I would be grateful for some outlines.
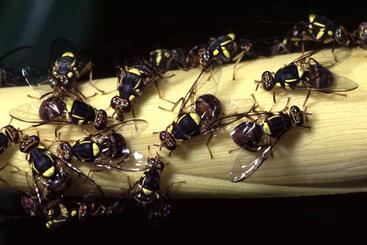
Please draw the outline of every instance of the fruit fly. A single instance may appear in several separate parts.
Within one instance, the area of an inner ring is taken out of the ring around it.
[[[162,98],[160,94],[157,82],[162,78],[162,74],[159,72],[152,66],[148,64],[139,64],[131,67],[127,68],[118,67],[117,75],[119,80],[118,89],[119,95],[112,98],[110,104],[115,111],[118,120],[123,121],[124,117],[124,113],[132,112],[134,118],[135,116],[134,109],[133,105],[135,101],[142,93],[145,88],[154,83],[157,88],[159,97]]]
[[[291,129],[297,127],[304,127],[311,128],[303,124],[307,121],[307,115],[312,115],[306,111],[307,107],[302,111],[298,106],[294,105],[288,108],[288,105],[290,100],[289,98],[286,107],[281,111],[275,113],[271,112],[260,113],[259,116],[262,116],[262,123],[251,121],[243,122],[236,126],[234,130],[230,134],[235,144],[243,149],[236,159],[232,170],[230,174],[233,182],[238,182],[246,179],[252,175],[261,165],[266,160],[271,156],[272,150],[281,137]],[[243,150],[246,150],[260,153],[259,157],[250,163],[244,161]],[[304,103],[306,105],[307,96]]]
[[[29,59],[33,54],[35,50],[32,46],[23,46],[12,50],[0,57],[0,87],[13,86],[22,86],[27,84],[23,77],[21,72],[21,68],[26,64]]]
[[[39,203],[44,211],[47,205],[51,200],[55,200],[63,197],[64,194],[71,184],[72,180],[72,175],[65,171],[65,167],[78,175],[83,177],[89,181],[100,193],[103,197],[105,195],[97,184],[80,170],[79,169],[63,159],[54,155],[46,148],[41,144],[40,139],[37,135],[33,135],[29,136],[25,136],[20,144],[19,149],[22,152],[26,154],[26,159],[29,163],[32,169],[32,173],[34,189]]]
[[[147,211],[149,220],[154,224],[158,224],[162,219],[167,217],[170,213],[171,208],[167,201],[167,197],[160,192],[160,176],[165,166],[165,165],[161,160],[159,155],[157,153],[157,156],[153,158],[148,158],[147,163],[148,169],[144,173],[143,177],[132,187],[130,191],[132,194],[132,200],[136,201],[137,205]]]
[[[255,81],[257,84],[256,91],[260,85],[260,83],[265,90],[270,91],[274,89],[274,87],[280,87],[289,90],[304,90],[308,91],[308,97],[312,91],[317,91],[325,93],[335,93],[351,91],[357,88],[358,84],[348,78],[335,74],[311,56],[319,51],[310,51],[299,57],[287,65],[279,69],[275,74],[269,71],[266,71],[262,74],[261,81]]]
[[[362,22],[358,27],[352,34],[352,36],[354,40],[354,44],[355,44],[363,48],[366,48],[367,46],[367,22]]]
[[[19,140],[22,133],[22,131],[16,128],[9,124],[8,124],[1,129],[0,136],[0,154],[4,152],[8,147],[10,142],[11,143],[15,144],[19,143]]]
[[[204,70],[207,70],[208,67],[215,63],[224,64],[235,62],[233,74],[233,80],[235,80],[235,71],[238,64],[246,54],[249,54],[252,50],[252,43],[247,40],[235,40],[235,34],[229,33],[230,34],[220,36],[216,38],[211,39],[210,43],[205,49],[201,49],[199,54],[200,56],[200,62]]]
[[[58,156],[68,162],[75,158],[81,161],[88,162],[99,168],[127,171],[141,171],[145,168],[145,164],[142,164],[143,155],[138,152],[132,152],[128,146],[124,136],[119,132],[131,133],[134,128],[130,128],[132,131],[126,130],[130,126],[127,124],[134,124],[139,123],[139,132],[134,132],[140,134],[147,125],[146,121],[135,119],[136,120],[125,121],[108,133],[98,131],[81,140],[77,140],[74,144],[64,141],[60,143],[57,150],[58,152]],[[130,168],[126,166],[130,162],[134,162],[134,166]],[[126,125],[125,130],[120,130]],[[132,136],[137,138],[137,135]],[[120,131],[116,132],[114,130]]]
[[[97,130],[101,130],[107,127],[108,121],[107,113],[101,109],[97,110],[97,109],[80,100],[74,100],[70,98],[64,98],[57,96],[46,98],[43,102],[36,102],[22,105],[10,111],[10,116],[14,119],[21,121],[40,125],[47,124],[57,124],[62,125],[69,124],[84,125],[93,124]]]
[[[186,95],[178,100],[170,111],[174,111],[181,101],[181,106],[178,112],[177,118],[163,131],[158,134],[161,142],[160,148],[164,147],[171,152],[177,148],[177,141],[185,141],[197,135],[204,135],[211,132],[211,136],[208,138],[207,147],[212,135],[212,129],[214,125],[210,124],[222,115],[222,107],[218,98],[214,96],[211,92],[215,94],[218,84],[216,79],[207,80],[204,76],[204,70],[202,70],[198,77],[190,88]],[[194,95],[198,95],[199,96],[196,100]],[[212,154],[209,148],[210,155],[212,158]],[[210,93],[204,94],[204,91]],[[194,101],[194,103],[189,103],[190,101]],[[211,88],[214,91],[210,91]]]
[[[165,49],[160,49],[154,50],[149,53],[149,64],[153,66],[160,74],[163,74],[169,70],[180,69],[184,70],[188,70],[188,64],[186,64],[186,56],[184,50],[177,48],[169,50]]]
[[[158,145],[160,148],[164,147],[171,152],[177,148],[179,142],[184,142],[196,136],[203,135],[209,135],[206,146],[212,159],[213,155],[209,147],[210,140],[213,136],[215,131],[220,129],[230,124],[229,120],[224,120],[222,113],[222,104],[215,95],[218,84],[217,82],[218,78],[214,78],[208,80],[203,70],[190,88],[186,95],[178,100],[170,111],[174,111],[181,101],[181,105],[176,118],[172,123],[167,126],[165,130],[159,133],[159,138],[162,144]],[[251,115],[246,113],[236,114],[237,119],[232,122]],[[196,99],[195,96],[199,96]],[[168,109],[160,108],[166,110]]]
[[[301,21],[295,24],[283,40],[275,45],[273,48],[273,54],[286,53],[293,51],[305,51],[304,42],[307,41],[315,43],[330,44],[330,43],[334,44],[333,49],[335,45],[345,46],[349,46],[351,41],[350,35],[344,26],[338,25],[326,17],[313,14],[310,14],[307,21]]]
[[[55,96],[62,96],[67,95],[76,99],[85,100],[86,98],[76,87],[77,80],[85,74],[89,72],[90,80],[92,79],[92,61],[87,61],[81,57],[71,43],[64,39],[55,39],[51,46],[49,65],[49,71],[45,71],[39,68],[27,65],[22,69],[22,73],[26,81],[32,88],[36,88],[40,85],[45,84],[49,84],[52,91],[47,92],[42,94],[41,99],[51,94]],[[90,82],[89,82],[94,88],[103,93],[104,92],[97,88]]]

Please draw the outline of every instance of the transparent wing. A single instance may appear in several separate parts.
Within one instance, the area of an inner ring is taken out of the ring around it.
[[[337,66],[347,59],[352,55],[353,51],[352,49],[348,48],[342,48],[344,47],[333,50],[335,51],[328,49],[322,50],[316,53],[314,57],[321,65],[322,65],[327,68],[331,68],[332,67]]]
[[[105,164],[104,168],[111,169],[120,171],[137,172],[138,172],[146,170],[148,166],[146,162],[146,158],[143,153],[126,148],[126,152],[125,152],[127,157],[124,157],[120,159],[116,159],[112,160],[108,159],[103,160],[103,164]]]
[[[27,104],[24,104],[10,110],[9,114],[12,118],[23,122],[32,123],[43,123],[39,116],[39,108],[42,102],[40,101],[38,102],[31,103]]]
[[[329,79],[325,77],[323,77],[323,73],[322,71],[315,76],[311,75],[309,80],[302,81],[295,89],[300,89],[316,91],[327,93],[338,92],[345,92],[350,91],[356,89],[360,85],[347,77],[341,76],[337,74],[330,71],[331,72],[332,80],[331,84],[328,87],[322,88],[319,87],[320,80]]]
[[[233,167],[229,174],[232,182],[239,182],[244,180],[250,177],[262,164],[262,163],[270,157],[272,149],[275,144],[275,141],[273,144],[269,146],[263,147],[260,149],[260,153],[261,152],[259,157],[253,161],[249,163],[244,161],[243,159],[247,159],[243,155],[249,153],[244,149],[241,150],[236,159]]]
[[[205,130],[208,131],[218,130],[224,128],[230,131],[237,125],[239,121],[246,120],[256,121],[262,116],[268,112],[256,111],[254,110],[256,105],[253,99],[236,99],[221,101],[222,106],[225,108],[225,112],[222,116],[215,120],[211,122]]]
[[[23,122],[35,124],[46,124],[44,123],[51,124],[69,124],[66,120],[62,120],[44,121],[39,117],[39,109],[42,102],[43,101],[38,101],[36,102],[31,103],[27,104],[24,104],[10,110],[9,114],[12,118]]]
[[[220,66],[216,66],[212,65],[206,71],[202,70],[185,96],[183,100],[180,108],[179,113],[180,114],[185,111],[190,111],[190,108],[194,105],[195,99],[201,95],[205,94],[209,94],[216,95],[218,87],[221,77],[222,69]]]
[[[53,156],[56,160],[58,168],[60,169],[59,171],[68,173],[71,177],[71,186],[64,190],[64,192],[70,191],[87,194],[90,193],[98,193],[99,196],[104,197],[104,193],[100,187],[94,180],[89,177],[89,173],[85,173],[75,165],[59,157],[55,156]],[[82,182],[83,184],[80,183]]]
[[[31,65],[27,65],[22,68],[22,74],[24,78],[30,87],[35,88],[41,85],[45,85],[49,84],[49,81],[51,77],[48,72],[44,71],[41,69],[35,67],[29,66]],[[51,88],[48,89],[51,90]]]
[[[91,133],[91,135],[97,135],[104,132],[111,130],[115,131],[115,132],[119,133],[128,139],[131,138],[135,138],[139,136],[147,129],[148,125],[149,125],[147,121],[142,119],[129,119],[131,120],[126,120],[123,122],[121,122],[107,126],[105,129]]]

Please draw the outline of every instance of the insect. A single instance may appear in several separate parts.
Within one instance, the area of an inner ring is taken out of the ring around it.
[[[101,109],[97,110],[97,109],[80,100],[74,100],[70,98],[64,98],[57,96],[53,96],[46,99],[42,102],[36,102],[22,105],[11,110],[9,115],[13,118],[20,121],[41,125],[46,124],[56,124],[63,125],[67,124],[86,125],[93,123],[94,127],[98,130],[106,128],[108,123],[107,113]]]
[[[105,133],[97,131],[96,133],[90,135],[83,139],[77,141],[72,145],[66,141],[61,142],[58,147],[58,156],[68,162],[70,162],[74,156],[77,160],[93,163],[96,167],[108,169],[128,171],[141,171],[146,166],[142,164],[142,154],[138,152],[131,152],[123,135],[113,130],[111,132]],[[134,123],[139,123],[139,128],[140,132],[134,132],[140,134],[147,123],[143,120],[129,120]],[[134,167],[129,168],[125,166],[131,158],[134,158]],[[126,121],[122,124],[126,125],[129,121]],[[115,129],[121,131],[122,125],[121,127]],[[125,130],[126,133],[129,130]]]
[[[150,221],[154,224],[158,224],[162,219],[167,217],[170,213],[171,208],[169,204],[167,203],[167,199],[164,195],[160,193],[160,176],[165,166],[165,165],[161,160],[159,155],[157,153],[157,156],[153,158],[148,158],[147,163],[148,169],[144,172],[144,176],[132,187],[132,198],[136,201],[137,205],[141,207],[148,212],[148,217]]]
[[[72,178],[70,174],[64,170],[66,167],[78,175],[83,177],[87,180],[99,191],[102,196],[105,196],[99,186],[91,179],[76,167],[63,159],[56,156],[41,144],[40,139],[37,135],[32,135],[30,136],[25,136],[19,147],[20,151],[26,154],[26,159],[29,163],[32,169],[32,173],[34,189],[36,193],[39,204],[43,207],[43,211],[50,200],[55,200],[62,197],[71,184]]]
[[[8,124],[1,129],[2,132],[0,132],[0,154],[4,152],[8,147],[10,142],[11,143],[18,143],[20,138],[20,136],[22,133],[22,131],[16,128],[9,124]]]
[[[28,65],[22,69],[22,73],[26,81],[32,88],[36,88],[40,85],[45,84],[49,84],[52,90],[42,94],[41,99],[51,94],[55,96],[62,96],[67,95],[75,99],[84,100],[88,98],[80,92],[76,87],[76,83],[78,79],[89,72],[90,80],[92,80],[92,61],[87,61],[82,57],[81,57],[71,43],[64,39],[55,39],[51,46],[49,65],[49,70],[48,72],[38,68]],[[105,92],[99,89],[89,81],[89,84],[99,91],[103,93]]]
[[[0,87],[13,86],[22,86],[27,84],[23,77],[21,73],[21,69],[35,52],[35,48],[31,46],[22,46],[9,51],[9,52],[0,57]]]
[[[112,98],[110,104],[115,111],[118,120],[123,121],[124,117],[124,113],[132,112],[134,118],[135,116],[134,109],[133,105],[135,101],[142,93],[145,88],[154,83],[158,91],[159,98],[163,98],[160,94],[157,82],[162,78],[162,74],[150,65],[146,64],[139,64],[131,67],[127,68],[118,67],[118,81],[119,79],[118,89],[119,95]]]
[[[233,74],[233,80],[235,80],[235,71],[238,64],[242,59],[245,55],[250,53],[252,49],[252,43],[247,40],[235,40],[235,34],[229,33],[230,34],[220,36],[212,39],[206,49],[201,49],[199,54],[200,56],[200,62],[205,70],[210,66],[215,63],[223,64],[230,63],[235,61],[234,69]]]
[[[287,65],[281,68],[274,74],[270,71],[266,71],[262,73],[261,81],[255,81],[257,84],[256,91],[260,85],[260,83],[265,90],[270,91],[274,89],[274,87],[280,87],[289,90],[307,90],[310,96],[311,91],[317,91],[325,93],[335,93],[351,91],[357,88],[358,84],[347,78],[333,73],[327,68],[313,58],[311,56],[319,51],[310,51],[296,59]]]
[[[363,48],[366,48],[367,44],[367,22],[362,22],[358,27],[352,34],[353,40],[354,38],[354,43],[358,45]]]
[[[307,21],[300,21],[294,25],[283,40],[282,42],[278,42],[273,48],[273,53],[288,53],[292,51],[305,51],[304,43],[305,41],[309,42],[327,44],[333,43],[333,51],[335,45],[349,46],[351,41],[350,35],[344,26],[338,25],[326,17],[313,14],[310,14]]]
[[[246,179],[252,175],[261,165],[265,160],[269,158],[275,145],[283,135],[293,128],[298,127],[302,127],[311,128],[308,126],[304,125],[307,120],[308,122],[307,115],[312,115],[306,111],[308,107],[305,107],[303,111],[297,106],[293,105],[288,109],[290,98],[288,98],[287,104],[283,110],[278,112],[262,112],[257,114],[263,118],[262,123],[254,121],[249,121],[243,122],[236,126],[234,130],[230,134],[235,144],[243,149],[236,159],[232,170],[230,174],[233,182],[238,182]],[[243,151],[244,150],[260,153],[259,157],[250,163],[244,162]],[[308,98],[306,97],[304,104],[306,104]]]
[[[185,141],[195,136],[199,135],[211,134],[206,145],[207,146],[211,157],[213,157],[208,145],[212,136],[212,128],[217,125],[212,125],[212,122],[219,118],[222,113],[222,107],[218,98],[211,93],[201,94],[205,90],[213,89],[214,94],[218,85],[216,79],[213,78],[208,81],[204,76],[204,69],[200,74],[184,97],[183,97],[178,100],[170,111],[174,111],[176,107],[181,101],[181,105],[176,119],[163,131],[158,134],[161,142],[160,148],[164,147],[171,152],[177,148],[177,141]],[[197,99],[194,100],[195,95],[200,95]],[[190,100],[195,102],[190,104],[189,105]],[[166,110],[168,109],[160,108]]]
[[[180,69],[185,70],[189,70],[188,66],[186,59],[187,58],[185,54],[184,50],[177,48],[169,50],[165,49],[160,49],[154,50],[149,53],[149,64],[153,66],[160,74],[163,74],[169,70]]]

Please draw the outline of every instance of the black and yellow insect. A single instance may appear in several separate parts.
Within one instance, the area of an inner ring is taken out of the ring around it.
[[[246,179],[252,175],[261,165],[264,161],[270,157],[273,148],[279,139],[287,132],[291,129],[297,127],[309,127],[304,125],[308,114],[305,110],[303,111],[297,106],[293,105],[288,110],[288,102],[287,106],[281,111],[275,113],[269,112],[263,112],[258,115],[264,115],[262,123],[251,121],[244,122],[235,127],[231,134],[234,143],[243,149],[250,151],[257,152],[261,155],[250,163],[244,161],[245,157],[242,155],[243,151],[238,155],[235,161],[234,166],[230,174],[233,182],[238,182]]]
[[[136,201],[137,205],[143,208],[148,214],[148,219],[150,220],[151,224],[155,225],[160,222],[170,214],[171,208],[167,201],[167,197],[161,193],[160,188],[160,176],[164,168],[164,164],[161,160],[158,154],[155,158],[148,158],[147,163],[149,169],[144,172],[144,176],[140,178],[138,182],[132,187],[132,198]]]
[[[216,125],[212,123],[217,120],[222,114],[222,105],[218,98],[214,95],[217,87],[216,79],[207,80],[207,79],[203,77],[204,73],[204,69],[200,74],[184,97],[182,97],[178,100],[170,111],[173,111],[181,101],[181,105],[175,120],[166,127],[167,128],[159,133],[159,138],[161,142],[160,149],[164,147],[171,152],[177,148],[177,142],[183,142],[195,136],[208,134],[212,133]],[[206,86],[210,87],[214,91],[205,91]],[[206,146],[208,146],[211,137],[210,135]],[[203,91],[212,93],[204,94]],[[211,152],[208,148],[211,157],[213,157]]]
[[[107,128],[108,120],[107,113],[101,109],[97,109],[82,101],[69,98],[65,98],[58,96],[52,96],[40,102],[22,105],[11,110],[10,115],[14,119],[29,123],[37,124],[41,125],[46,123],[51,124],[57,124],[62,125],[69,124],[86,125],[93,124],[97,130],[101,130]]]
[[[71,143],[65,141],[60,143],[57,150],[58,152],[58,156],[68,162],[72,161],[75,158],[81,161],[92,163],[96,167],[121,171],[140,171],[146,167],[144,166],[137,166],[134,161],[134,166],[125,167],[128,160],[139,160],[131,156],[131,152],[124,137],[119,133],[115,131],[104,133],[98,130],[97,132],[75,142],[71,144]],[[132,128],[135,123],[140,123],[139,125],[142,132],[144,128],[143,121],[136,120],[130,120]],[[123,126],[115,128],[116,130],[120,130]],[[134,152],[134,156],[138,154],[138,152]],[[127,125],[125,121],[124,126]]]
[[[261,81],[256,81],[258,84],[262,84],[264,89],[270,91],[275,87],[279,87],[290,90],[296,90],[317,91],[326,93],[339,92],[346,92],[357,88],[358,84],[351,80],[333,73],[327,68],[310,56],[312,56],[319,51],[311,51],[301,56],[287,65],[281,68],[274,74],[272,72],[268,71],[263,72]]]
[[[230,34],[220,36],[216,38],[212,38],[208,46],[200,51],[200,62],[204,69],[206,69],[210,66],[216,63],[223,64],[234,62],[236,62],[234,69],[235,69],[237,65],[242,59],[244,55],[249,54],[252,50],[252,44],[250,41],[242,39],[240,40],[235,40],[235,33],[228,33]],[[235,71],[233,74],[233,79],[235,79]]]
[[[64,167],[66,167],[77,174],[78,176],[82,176],[88,180],[103,194],[96,183],[76,167],[69,162],[53,154],[41,144],[39,136],[33,135],[31,136],[26,136],[21,143],[19,147],[20,151],[26,154],[26,158],[32,169],[32,174],[34,186],[37,195],[38,201],[44,211],[47,207],[43,205],[50,200],[55,200],[61,198],[71,183],[71,175],[67,172],[65,172]]]
[[[76,87],[76,83],[79,78],[89,72],[90,78],[92,74],[92,64],[91,60],[83,58],[69,41],[65,39],[56,39],[51,43],[49,66],[48,72],[43,70],[29,65],[25,66],[22,70],[22,74],[29,85],[33,88],[38,88],[38,85],[43,84],[49,84],[52,91],[42,94],[41,98],[42,98],[51,94],[55,96],[62,96],[67,95],[72,97],[75,99],[87,99]],[[100,90],[90,83],[97,91],[104,92]]]
[[[119,82],[118,87],[119,96],[114,96],[111,100],[111,107],[114,109],[118,119],[122,121],[124,113],[132,112],[134,117],[133,105],[135,101],[142,93],[144,89],[153,83],[157,85],[157,81],[162,77],[161,73],[156,70],[153,66],[146,64],[138,64],[140,65],[135,65],[129,68],[118,68],[118,78]]]

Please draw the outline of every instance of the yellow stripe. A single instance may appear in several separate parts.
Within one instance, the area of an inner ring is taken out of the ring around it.
[[[315,14],[310,14],[309,17],[309,22],[311,22],[311,23],[315,20],[316,16]]]
[[[141,76],[141,73],[139,69],[135,68],[132,68],[128,70],[128,72],[136,75]]]
[[[228,37],[233,40],[235,39],[235,34],[234,33],[230,33],[226,35],[228,36]]]
[[[270,135],[271,135],[270,127],[269,126],[267,122],[266,121],[263,125],[263,130],[265,134]]]
[[[68,52],[64,52],[62,55],[62,57],[75,57],[74,53],[70,51],[66,51]]]
[[[230,53],[229,52],[226,48],[222,48],[223,53],[225,57],[229,59],[230,57]]]
[[[54,175],[55,171],[55,167],[53,166],[52,166],[41,175],[43,176],[47,178],[48,178]]]
[[[191,113],[189,114],[190,116],[194,121],[196,125],[200,125],[201,120],[200,116],[196,113]]]
[[[99,155],[100,151],[99,146],[95,143],[94,142],[92,146],[93,148],[93,156],[95,157]]]

